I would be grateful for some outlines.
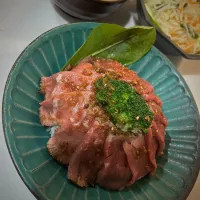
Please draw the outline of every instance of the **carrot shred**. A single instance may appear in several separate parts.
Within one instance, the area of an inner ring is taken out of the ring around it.
[[[198,2],[195,0],[189,0],[187,1],[191,4],[200,4],[200,2]]]

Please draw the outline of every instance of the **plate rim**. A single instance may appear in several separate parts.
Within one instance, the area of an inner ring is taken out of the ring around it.
[[[27,179],[23,177],[23,173],[21,172],[17,163],[14,157],[10,146],[8,136],[7,138],[6,128],[5,111],[6,93],[9,86],[9,83],[11,79],[12,73],[16,67],[18,63],[18,62],[29,48],[31,46],[38,40],[43,37],[50,32],[60,28],[69,26],[73,25],[86,24],[94,24],[94,26],[99,24],[100,23],[90,22],[79,22],[75,23],[63,24],[52,28],[46,31],[38,36],[27,45],[24,49],[19,55],[12,66],[9,72],[4,88],[3,96],[2,101],[2,118],[3,132],[6,145],[7,149],[13,164],[18,174],[25,185],[32,194],[37,200],[41,200],[41,197],[33,190],[34,186],[31,182],[31,184],[28,184]],[[45,196],[41,193],[40,191],[41,196]]]
[[[38,40],[43,37],[50,32],[59,29],[63,27],[67,27],[73,25],[81,25],[85,24],[86,25],[91,25],[89,24],[96,26],[101,23],[95,22],[77,22],[79,23],[75,23],[63,24],[50,29],[41,34],[29,43],[19,55],[14,63],[11,68],[8,75],[4,88],[3,96],[2,101],[2,120],[3,130],[6,146],[13,164],[14,164],[15,168],[21,179],[25,185],[34,196],[36,199],[40,200],[41,198],[34,190],[33,188],[35,187],[33,183],[29,184],[28,184],[27,180],[23,175],[16,160],[13,155],[11,146],[10,146],[6,131],[5,109],[6,101],[6,93],[9,87],[9,83],[11,79],[12,73],[16,67],[18,63],[18,62],[29,48],[31,46]],[[200,168],[200,116],[196,102],[192,93],[188,85],[183,77],[170,60],[159,50],[154,46],[151,48],[153,49],[159,54],[168,62],[170,63],[170,68],[173,68],[174,71],[178,77],[182,82],[187,90],[193,103],[193,107],[194,107],[197,113],[196,112],[197,126],[197,131],[199,136],[197,153],[196,166],[195,166],[193,178],[191,182],[189,187],[179,196],[178,200],[185,200],[189,195],[192,189],[193,188],[198,176]],[[44,196],[41,192],[40,193],[41,196]]]

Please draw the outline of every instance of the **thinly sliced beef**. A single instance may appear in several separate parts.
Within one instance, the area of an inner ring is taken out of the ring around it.
[[[53,75],[50,77],[42,77],[41,84],[41,91],[46,94],[45,95],[46,98],[50,98],[52,96],[64,93],[76,91],[89,91],[93,90],[93,81],[98,77],[94,76],[92,77],[91,75],[90,77],[71,71],[64,71]]]
[[[97,174],[97,173],[101,168],[103,164],[104,152],[104,146],[105,140],[108,134],[109,126],[99,124],[96,120],[85,136],[84,140],[78,147],[72,156],[70,160],[68,171],[68,178],[75,183],[82,187],[85,187],[89,185],[94,185],[96,180]]]
[[[157,154],[162,156],[165,145],[164,136],[165,138],[165,128],[168,124],[167,120],[164,115],[160,106],[153,100],[154,101],[151,101],[147,102],[150,108],[154,114],[154,118],[152,122],[152,125],[149,131],[150,133],[146,134],[149,135],[151,135],[155,137],[154,140],[156,140],[158,143],[158,147]],[[153,145],[150,145],[149,149],[151,149],[151,146]]]
[[[142,94],[148,94],[153,92],[154,90],[153,86],[151,84],[137,76],[136,72],[133,71],[128,69],[127,67],[123,67],[121,64],[116,61],[103,59],[95,59],[94,61],[94,65],[98,71],[106,73],[107,72],[111,72],[114,74],[116,74],[116,77],[120,80],[122,80],[128,83],[133,86],[137,93]]]
[[[69,164],[70,159],[72,155],[83,140],[84,138],[85,133],[81,132],[74,132],[74,133],[66,131],[65,128],[63,131],[62,128],[58,128],[53,136],[53,137],[50,138],[47,144],[47,148],[48,148],[50,154],[58,161],[63,164]]]
[[[50,153],[55,159],[64,164],[69,164],[68,173],[68,178],[79,186],[84,187],[97,183],[102,187],[113,190],[121,190],[126,186],[132,184],[139,179],[148,174],[152,175],[155,171],[157,166],[156,161],[156,155],[162,155],[165,144],[164,138],[167,121],[162,111],[162,102],[154,93],[152,85],[139,77],[135,72],[124,67],[116,61],[90,57],[81,62],[74,68],[70,71],[60,72],[49,77],[43,77],[41,83],[41,90],[45,95],[45,99],[40,105],[40,120],[42,125],[47,126],[57,126],[55,133],[48,141],[47,146]],[[147,134],[141,134],[129,136],[122,136],[120,131],[114,135],[118,129],[110,120],[101,106],[97,104],[95,96],[94,81],[106,75],[109,75],[130,84],[138,94],[142,95],[144,99],[154,115],[152,123]]]
[[[144,139],[143,135],[139,134],[138,136],[133,137],[128,141],[124,142],[123,147],[126,154],[130,169],[132,173],[132,175],[131,179],[128,184],[128,185],[132,185],[134,182],[148,174],[150,171],[151,173],[152,168],[148,155],[146,143]]]
[[[85,76],[92,77],[92,79],[95,79],[100,77],[104,74],[101,74],[95,71],[94,69],[95,69],[93,65],[89,63],[85,63],[83,62],[81,63],[71,70],[71,71],[77,73],[75,74],[80,74]]]
[[[157,124],[154,120],[152,123],[152,130],[153,136],[154,136],[158,143],[157,155],[163,155],[163,151],[165,147],[165,142],[164,137],[165,137],[163,133],[165,130],[165,129],[164,125],[160,124]]]
[[[152,101],[156,103],[157,105],[161,107],[162,106],[162,102],[159,97],[154,94],[145,94],[141,95],[143,96],[146,102],[148,102]]]
[[[131,172],[128,164],[126,155],[123,149],[123,144],[126,139],[125,137],[119,136],[115,136],[109,135],[106,140],[104,147],[104,165],[98,173],[97,180],[97,182],[99,185],[108,189],[117,190],[122,189],[126,186],[129,181],[131,177]]]
[[[156,161],[156,156],[158,145],[155,137],[153,137],[152,131],[151,127],[145,137],[146,147],[147,145],[148,158],[150,161],[150,162],[153,167],[150,172],[151,175],[153,175],[156,170],[157,166]]]
[[[76,92],[72,92],[55,95],[52,97],[43,101],[40,105],[41,105],[40,110],[40,118],[42,125],[48,126],[59,125],[70,131],[72,131],[74,126],[75,127],[75,131],[87,130],[88,128],[91,124],[91,119],[93,122],[93,116],[89,115],[88,113],[88,109],[90,105],[94,100],[94,95],[92,92],[88,92],[74,91]],[[87,121],[87,126],[86,124]]]

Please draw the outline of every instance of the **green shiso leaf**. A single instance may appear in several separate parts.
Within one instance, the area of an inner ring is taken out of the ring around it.
[[[86,41],[69,60],[65,65],[62,70],[64,70],[69,65],[76,65],[81,60],[89,56],[93,56],[116,60],[122,64],[122,65],[127,66],[137,61],[149,51],[154,43],[156,38],[156,30],[152,27],[136,26],[129,28],[125,28],[118,25],[112,24],[102,24],[93,29],[93,30],[89,36]]]

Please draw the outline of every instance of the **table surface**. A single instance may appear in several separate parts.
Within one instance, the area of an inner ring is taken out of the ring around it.
[[[3,92],[5,83],[10,70],[13,64],[19,55],[28,44],[38,36],[44,32],[56,26],[63,24],[81,21],[67,15],[55,6],[51,0],[0,0],[0,99],[2,103]],[[35,198],[26,187],[20,178],[10,158],[5,142],[2,127],[0,123],[0,196],[0,200],[35,200]],[[183,76],[191,90],[197,103],[199,110],[200,108],[200,89],[198,88],[200,85],[200,61],[195,60],[191,61],[178,56],[167,55],[175,65]],[[134,0],[129,0],[118,12],[100,21],[111,23],[116,23],[126,27],[129,27],[137,23],[138,17],[136,12]],[[200,195],[200,175],[194,187],[187,200],[198,200]],[[0,116],[2,118],[1,113]]]

